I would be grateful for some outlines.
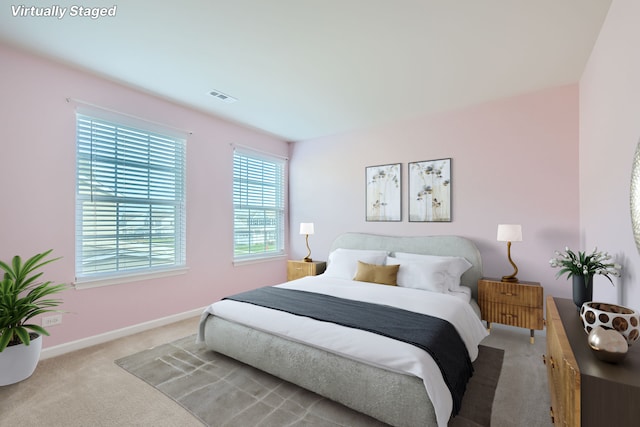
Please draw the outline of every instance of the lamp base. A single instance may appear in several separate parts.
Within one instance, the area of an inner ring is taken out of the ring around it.
[[[308,262],[312,262],[312,259],[310,257],[306,257],[301,261]]]
[[[518,278],[514,276],[503,276],[501,280],[503,281],[501,282],[518,282]]]

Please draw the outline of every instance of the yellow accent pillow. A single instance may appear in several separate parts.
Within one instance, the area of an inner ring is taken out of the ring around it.
[[[356,276],[352,280],[388,285],[395,286],[397,285],[397,276],[400,265],[378,265],[365,263],[361,261],[358,261]]]

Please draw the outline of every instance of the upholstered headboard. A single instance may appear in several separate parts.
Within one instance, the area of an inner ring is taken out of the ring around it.
[[[472,289],[473,298],[477,300],[477,284],[482,275],[482,261],[479,250],[471,240],[460,236],[390,236],[349,232],[338,236],[331,245],[331,252],[337,248],[354,249],[362,249],[385,250],[392,253],[399,252],[404,252],[420,254],[450,256],[458,256],[463,257],[473,264],[462,276],[460,283]]]

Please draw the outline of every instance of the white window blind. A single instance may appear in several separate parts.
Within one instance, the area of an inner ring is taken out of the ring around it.
[[[176,268],[185,266],[186,250],[185,176],[186,140],[140,129],[77,113],[76,238],[76,281],[108,277],[117,277]]]
[[[233,176],[234,234],[234,260],[239,261],[271,257],[284,255],[285,194],[285,173],[286,159],[255,152],[247,149],[236,147],[234,151]]]

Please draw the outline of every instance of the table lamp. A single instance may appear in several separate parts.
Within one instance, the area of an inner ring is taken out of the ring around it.
[[[308,239],[310,235],[314,234],[314,223],[300,223],[300,233],[301,235],[305,235],[306,245],[308,252],[307,256],[302,260],[306,262],[311,262],[312,260],[311,255],[311,251],[309,245]]]
[[[518,241],[522,241],[522,234],[521,225],[517,224],[499,224],[497,232],[497,241],[506,241],[507,245],[508,259],[515,271],[510,275],[501,277],[503,282],[519,282],[516,276],[518,272],[518,269],[516,265],[512,260],[510,252],[511,242]]]

